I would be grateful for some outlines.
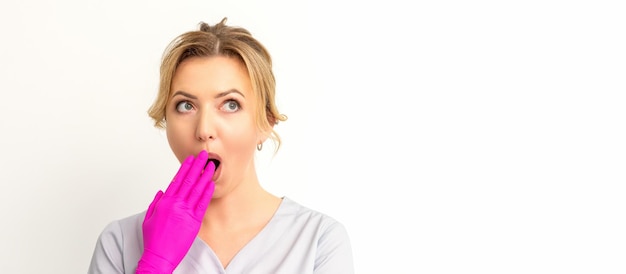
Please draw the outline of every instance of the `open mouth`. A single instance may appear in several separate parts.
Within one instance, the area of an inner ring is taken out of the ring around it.
[[[215,167],[215,168],[214,172],[215,171],[217,170],[220,164],[220,161],[216,159],[208,159],[203,169],[206,169],[207,165],[208,167],[209,162],[213,162]]]

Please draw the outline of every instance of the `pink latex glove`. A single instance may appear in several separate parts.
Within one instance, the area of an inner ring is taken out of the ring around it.
[[[209,162],[203,172],[209,154],[203,150],[196,159],[192,154],[185,160],[174,178],[164,193],[159,190],[147,211],[143,224],[143,233],[144,251],[138,263],[136,273],[166,273],[171,274],[187,253],[199,231],[203,217],[212,197],[215,185],[212,179],[215,169],[213,162]]]

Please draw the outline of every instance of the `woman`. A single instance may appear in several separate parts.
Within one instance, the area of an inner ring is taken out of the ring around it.
[[[255,149],[261,150],[266,139],[271,138],[280,148],[280,139],[272,127],[287,118],[278,112],[275,103],[275,85],[270,54],[246,29],[226,25],[225,19],[213,26],[201,22],[199,30],[185,33],[173,40],[167,49],[162,60],[159,93],[149,112],[157,127],[165,128],[170,148],[181,163],[181,167],[165,192],[159,191],[146,211],[110,223],[98,238],[88,273],[289,273],[293,274],[314,273],[354,273],[350,241],[343,225],[329,216],[304,207],[286,197],[278,197],[263,189],[259,182],[254,165]]]

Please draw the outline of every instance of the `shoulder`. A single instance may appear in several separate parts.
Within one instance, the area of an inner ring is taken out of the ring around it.
[[[109,222],[104,228],[100,234],[100,238],[118,238],[123,236],[123,235],[135,233],[138,229],[140,232],[145,212],[146,211],[138,213],[126,217]]]
[[[287,197],[283,197],[283,201],[281,205],[281,211],[276,213],[284,216],[288,216],[293,218],[297,221],[304,221],[312,225],[314,224],[324,228],[328,228],[336,226],[342,226],[342,224],[334,218],[326,214],[303,205]]]
[[[123,253],[124,250],[129,248],[129,246],[138,245],[142,243],[142,227],[143,219],[145,215],[145,211],[138,213],[123,218],[112,221],[107,224],[101,232],[97,241],[98,246],[104,250],[117,250]]]
[[[335,242],[343,242],[341,241],[349,242],[348,235],[345,226],[339,221],[327,214],[310,208],[294,201],[284,196],[282,208],[280,214],[287,216],[291,219],[293,227],[302,229],[303,232],[314,233],[320,242],[328,240]]]
[[[141,254],[142,242],[142,233],[141,226],[146,212],[142,212],[124,218],[112,221],[105,226],[98,237],[89,268],[88,273],[125,273],[124,269],[129,269],[138,259],[137,254]]]
[[[285,209],[282,213],[287,215],[291,215],[293,219],[292,229],[298,230],[298,239],[308,238],[313,241],[315,248],[315,265],[316,273],[354,273],[353,267],[352,250],[350,239],[345,226],[340,222],[334,218],[324,213],[311,209],[285,197],[283,201]]]

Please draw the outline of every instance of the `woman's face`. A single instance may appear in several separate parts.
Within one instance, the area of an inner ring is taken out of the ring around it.
[[[258,131],[255,122],[255,106],[256,98],[246,69],[243,63],[237,59],[223,56],[193,57],[185,60],[178,67],[172,80],[171,95],[166,107],[166,130],[168,141],[173,152],[181,163],[190,154],[196,155],[202,150],[208,151],[211,159],[216,159],[220,162],[213,178],[216,184],[214,196],[220,196],[251,178],[255,179],[254,156],[256,144],[265,140],[266,135]]]

